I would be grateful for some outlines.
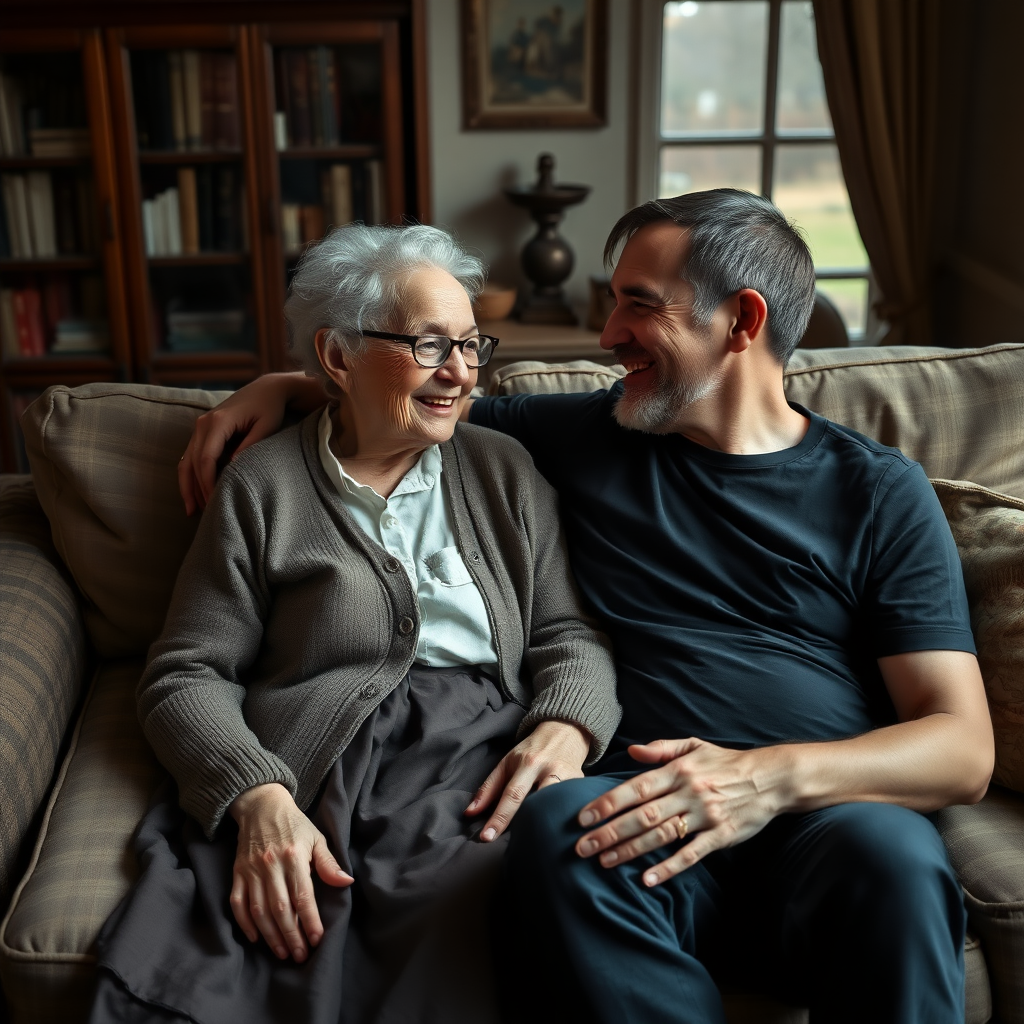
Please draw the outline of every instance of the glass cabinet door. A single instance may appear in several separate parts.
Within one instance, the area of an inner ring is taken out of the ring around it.
[[[397,27],[389,22],[267,24],[254,29],[254,72],[258,80],[256,118],[264,139],[262,173],[265,203],[267,322],[276,339],[277,367],[289,367],[282,309],[288,284],[304,249],[324,236],[333,227],[356,221],[372,224],[401,222],[405,211],[405,186],[402,147],[402,71]]]
[[[240,26],[138,27],[110,31],[108,39],[114,112],[124,145],[124,213],[135,257],[129,261],[133,300],[132,313],[139,377],[144,380],[167,381],[226,375],[237,380],[247,380],[269,366],[266,334],[260,300],[263,273],[259,237],[250,230],[258,203],[246,36]]]
[[[120,220],[115,204],[115,161],[101,36],[95,31],[59,30],[11,30],[0,36],[0,385],[0,469],[25,469],[18,419],[27,399],[50,384],[97,380],[129,379],[131,369],[126,310],[121,282],[123,259],[119,241]]]

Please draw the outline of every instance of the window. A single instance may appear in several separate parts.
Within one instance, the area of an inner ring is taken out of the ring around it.
[[[801,228],[812,251],[819,288],[838,306],[853,340],[862,340],[870,333],[868,321],[870,274],[867,257],[852,213],[839,161],[817,53],[812,4],[803,0],[687,0],[676,2],[646,1],[642,32],[642,67],[653,69],[641,87],[641,130],[645,137],[638,181],[641,200],[728,185],[767,195]]]

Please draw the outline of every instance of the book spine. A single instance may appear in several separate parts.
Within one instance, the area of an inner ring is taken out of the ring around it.
[[[194,167],[182,167],[177,170],[179,196],[181,245],[183,254],[195,254],[200,251],[199,240],[198,207],[196,172]]]
[[[283,247],[286,254],[293,254],[299,251],[302,243],[300,217],[300,208],[298,204],[288,203],[283,203],[281,207],[282,237]]]
[[[333,164],[330,169],[332,223],[337,227],[353,222],[353,201],[351,167],[346,164]]]
[[[138,51],[129,52],[129,56],[131,87],[136,129],[136,140],[139,149],[144,150],[152,148],[151,126],[152,106],[146,67],[143,55]]]
[[[312,47],[307,51],[309,90],[309,106],[312,142],[313,146],[324,146],[323,108],[322,89],[325,82],[325,72],[321,65],[321,47]]]
[[[213,51],[203,50],[200,54],[200,102],[201,142],[204,148],[212,148],[216,144],[216,62],[217,56]]]
[[[216,114],[216,144],[218,148],[229,149],[238,149],[240,143],[237,93],[237,69],[235,55],[232,53],[216,54],[215,98]]]
[[[16,79],[8,75],[2,75],[2,92],[0,92],[0,115],[3,119],[0,126],[3,132],[3,139],[5,154],[11,156],[22,156],[26,152],[20,86]]]
[[[185,107],[186,137],[188,149],[198,149],[202,144],[202,121],[200,71],[200,59],[199,50],[187,49],[182,54]]]
[[[325,126],[325,144],[333,146],[338,145],[341,139],[340,124],[340,96],[338,86],[338,77],[336,65],[335,52],[332,48],[321,47],[325,54],[326,90],[324,110]]]
[[[38,357],[46,356],[46,344],[42,310],[42,298],[38,288],[27,288],[25,292],[25,301],[28,314],[31,343],[32,355]]]
[[[197,169],[197,179],[196,183],[199,239],[200,251],[208,252],[216,249],[215,238],[214,213],[214,194],[212,172],[212,167],[204,166]]]
[[[290,90],[293,103],[293,146],[312,146],[310,114],[309,70],[307,53],[301,50],[289,50],[288,55],[288,62],[291,74]]]
[[[276,101],[275,106],[275,137],[278,149],[283,150],[293,143],[290,133],[293,122],[293,117],[290,92],[289,88],[290,80],[285,51],[281,49],[275,49],[273,58],[274,68]],[[278,127],[282,118],[284,123],[283,129]]]
[[[9,259],[12,255],[12,251],[7,220],[6,202],[1,189],[0,191],[0,259]]]
[[[222,251],[234,251],[238,249],[236,214],[235,177],[234,169],[228,165],[217,168],[215,212],[215,227],[217,248]]]
[[[0,289],[0,351],[4,359],[17,359],[21,354],[19,344],[18,331],[14,309],[14,289]]]
[[[9,223],[14,225],[14,235],[18,240],[16,258],[32,259],[36,254],[34,249],[32,231],[30,224],[29,203],[24,175],[14,174],[4,177],[9,188],[10,202],[8,209]]]
[[[64,174],[54,180],[54,202],[58,252],[62,254],[74,254],[81,251],[77,236],[77,217],[73,182]]]
[[[154,238],[153,255],[157,257],[168,255],[167,220],[167,193],[158,193],[153,200],[153,230]]]
[[[166,222],[168,249],[168,256],[180,256],[182,252],[182,245],[179,194],[176,186],[166,190]]]
[[[7,77],[0,72],[0,155],[9,156],[16,155],[13,151],[13,135],[10,124],[7,99],[7,92],[9,88]]]
[[[157,256],[155,227],[156,205],[153,199],[142,200],[141,208],[144,243],[146,257]]]
[[[366,180],[366,223],[375,225],[383,223],[385,219],[384,206],[382,162],[377,159],[366,160],[365,168]]]
[[[173,50],[168,53],[168,61],[171,107],[171,119],[173,138],[173,147],[177,150],[185,150],[187,146],[186,106],[184,88],[184,79],[182,51]]]
[[[37,257],[46,258],[56,257],[57,251],[52,184],[49,172],[43,171],[29,172],[26,179],[30,202],[30,219],[34,253]]]
[[[324,208],[319,205],[302,205],[300,210],[301,240],[303,245],[322,239],[325,232],[324,215]]]

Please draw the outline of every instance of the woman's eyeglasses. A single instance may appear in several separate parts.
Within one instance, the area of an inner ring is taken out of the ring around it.
[[[434,335],[415,336],[372,331],[362,331],[363,336],[384,340],[389,340],[410,345],[414,359],[418,364],[426,368],[435,368],[443,365],[448,358],[453,347],[459,348],[467,367],[472,368],[482,367],[489,361],[499,340],[495,337],[479,334],[460,340]]]

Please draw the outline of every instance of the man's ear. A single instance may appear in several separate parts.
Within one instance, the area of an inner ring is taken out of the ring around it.
[[[347,391],[348,378],[350,370],[346,356],[340,345],[332,344],[328,341],[329,328],[321,328],[315,333],[314,344],[319,361],[325,372],[336,387],[342,392]]]
[[[730,335],[730,350],[736,352],[744,351],[761,336],[766,327],[768,315],[767,305],[762,295],[754,289],[742,289],[733,296],[733,314],[734,318]]]

